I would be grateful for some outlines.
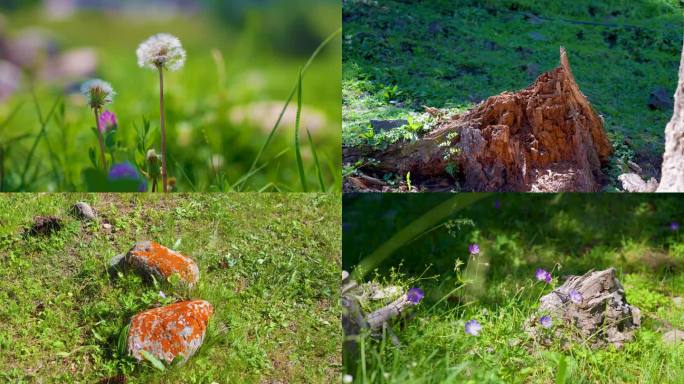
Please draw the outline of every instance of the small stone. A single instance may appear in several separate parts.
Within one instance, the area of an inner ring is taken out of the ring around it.
[[[434,35],[443,32],[443,27],[439,22],[435,21],[432,21],[428,26],[428,30],[430,34]]]
[[[667,332],[663,335],[663,342],[666,344],[674,344],[679,343],[684,340],[684,331],[678,330],[679,329],[674,329]]]
[[[649,95],[648,107],[653,110],[657,109],[664,110],[671,110],[674,105],[673,97],[665,88],[661,87],[656,87]]]
[[[544,35],[539,32],[535,31],[528,33],[528,36],[532,38],[533,40],[538,41],[546,41],[547,39]]]
[[[138,242],[125,256],[124,267],[131,268],[140,274],[146,277],[154,276],[157,279],[163,281],[175,274],[179,275],[181,282],[192,288],[199,278],[199,269],[194,260],[177,252],[152,241]]]
[[[398,119],[396,120],[370,120],[370,123],[374,131],[377,133],[400,127],[408,124],[408,120],[402,119]]]
[[[114,255],[109,261],[108,264],[108,270],[111,276],[115,276],[117,272],[122,271],[124,270],[125,264],[125,254]]]
[[[527,20],[527,22],[534,25],[538,25],[544,23],[544,20],[542,19],[538,16],[534,14],[530,13],[529,13],[525,15],[525,20]]]
[[[77,202],[71,209],[71,213],[77,217],[86,221],[90,221],[95,219],[95,213],[91,206],[84,202]]]
[[[675,297],[671,299],[673,300],[672,301],[675,306],[676,307],[678,308],[682,306],[683,303],[684,305],[684,299],[681,297]]]
[[[131,320],[127,341],[128,353],[138,360],[143,361],[142,351],[146,351],[160,360],[170,363],[177,357],[181,357],[181,363],[186,362],[200,347],[203,343],[208,323],[213,313],[213,307],[209,302],[200,300],[175,303],[167,306],[156,308],[142,312],[134,316]]]
[[[104,223],[103,222],[102,227],[105,232],[111,232],[112,228],[112,225],[109,223]]]

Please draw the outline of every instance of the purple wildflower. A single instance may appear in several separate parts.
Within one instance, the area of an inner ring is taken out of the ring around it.
[[[536,272],[536,279],[539,281],[545,281],[546,283],[550,283],[552,278],[551,274],[543,269],[539,268]]]
[[[159,295],[162,299],[166,299],[166,296],[164,292],[163,291],[159,291]]]
[[[109,131],[117,127],[117,119],[115,114],[109,110],[105,110],[99,117],[98,124],[98,130],[102,133]]]
[[[112,166],[108,175],[108,179],[111,181],[125,180],[140,181],[138,192],[145,192],[147,187],[147,182],[140,175],[135,167],[127,162],[123,162],[125,163],[116,164]]]
[[[422,300],[424,296],[424,291],[419,288],[412,288],[408,290],[407,295],[407,300],[413,304],[417,304]]]
[[[465,323],[465,332],[473,336],[478,336],[481,329],[481,326],[477,320],[470,320]]]
[[[470,244],[468,248],[469,252],[471,255],[475,255],[479,254],[480,250],[479,245],[475,243],[471,244]]]
[[[498,199],[497,198],[494,202],[494,208],[498,210],[499,209],[501,208],[501,201]]]
[[[675,221],[672,221],[670,224],[670,230],[674,232],[678,231],[679,229],[679,223]]]
[[[576,304],[580,304],[582,301],[582,296],[579,292],[575,290],[571,290],[569,293],[569,297],[572,302]]]
[[[539,320],[539,322],[542,326],[546,328],[550,328],[552,325],[552,320],[550,316],[542,316]]]

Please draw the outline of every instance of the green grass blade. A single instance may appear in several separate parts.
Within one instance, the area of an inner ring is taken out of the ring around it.
[[[295,150],[298,169],[303,192],[308,192],[306,176],[305,172],[302,158],[301,153],[299,131],[300,133],[300,123],[302,104],[302,75],[301,70],[299,74],[299,79],[297,89],[297,106],[295,126]]]
[[[257,168],[248,172],[248,173],[244,175],[230,187],[233,190],[240,191],[242,186],[250,178],[255,174],[269,165],[271,161],[275,160],[279,158],[289,151],[289,148],[286,148],[275,156],[274,158],[268,161]]]
[[[310,132],[307,127],[306,131],[308,138],[309,143],[315,163],[316,170],[318,179],[320,186],[321,192],[325,192],[325,185],[323,179],[320,165],[319,161],[312,138],[310,134]]]
[[[166,368],[162,362],[150,353],[148,351],[142,350],[140,353],[143,357],[146,360],[151,363],[151,365],[155,368],[160,371],[165,371]]]
[[[297,90],[297,84],[296,84],[286,101],[277,119],[266,140],[259,150],[248,172],[248,174],[255,169],[265,149],[267,148],[276,132],[289,105]],[[302,75],[307,69],[323,48],[333,40],[337,35],[341,33],[342,29],[340,28],[330,35],[317,47],[301,70]]]
[[[28,173],[33,157],[41,138],[45,137],[46,131],[46,127],[48,123],[51,119],[61,99],[58,97],[55,101],[50,110],[47,117],[43,118],[37,99],[34,95],[34,102],[35,102],[38,115],[41,126],[41,128],[33,143],[28,155],[22,174],[21,179],[20,190],[25,190],[26,182],[26,177]]]

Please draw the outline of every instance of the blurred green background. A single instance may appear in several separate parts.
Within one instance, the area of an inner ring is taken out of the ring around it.
[[[9,0],[0,5],[0,159],[2,165],[2,190],[62,191],[85,190],[81,172],[91,165],[87,151],[98,144],[91,130],[93,117],[77,89],[89,77],[98,77],[112,83],[117,95],[109,108],[118,115],[120,148],[116,160],[142,164],[144,156],[136,151],[137,134],[144,117],[151,121],[156,147],[159,153],[159,122],[158,79],[153,71],[138,68],[135,51],[139,43],[153,34],[163,32],[178,35],[189,55],[184,69],[166,75],[166,104],[171,176],[177,178],[177,190],[232,190],[239,179],[246,175],[297,81],[298,72],[320,43],[342,26],[340,1],[325,0],[196,1],[192,0],[158,1],[49,0],[21,1]],[[320,53],[306,72],[303,79],[302,152],[310,189],[320,189],[315,164],[306,134],[309,129],[321,166],[322,179],[327,190],[340,189],[341,61],[340,39],[337,35]],[[286,191],[302,189],[297,172],[294,145],[294,123],[297,103],[296,95],[286,113],[282,123],[258,164],[267,165],[238,188],[242,190]],[[54,112],[45,127],[45,136],[36,141],[41,128],[41,116],[45,120],[54,104]],[[39,112],[30,91],[30,77],[33,81]],[[34,145],[35,153],[28,164],[29,153]]]

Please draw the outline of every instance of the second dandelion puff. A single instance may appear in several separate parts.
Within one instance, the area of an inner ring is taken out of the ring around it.
[[[107,169],[105,151],[104,133],[108,128],[108,123],[116,124],[116,117],[110,112],[106,111],[107,115],[99,116],[105,105],[113,102],[113,99],[116,94],[113,89],[110,83],[99,79],[93,79],[85,82],[82,86],[81,90],[94,114],[97,134],[100,150],[100,159],[103,169]],[[101,118],[106,117],[105,121]]]

